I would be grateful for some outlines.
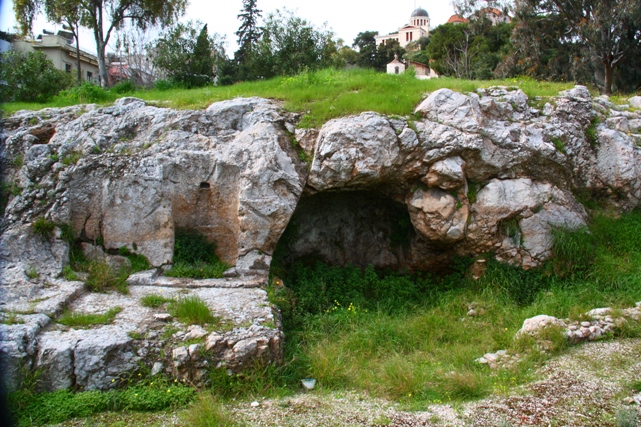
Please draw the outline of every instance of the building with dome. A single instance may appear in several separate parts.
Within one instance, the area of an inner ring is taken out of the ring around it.
[[[397,32],[382,36],[376,36],[376,45],[386,44],[390,40],[397,40],[402,47],[406,47],[411,41],[416,41],[422,37],[429,37],[430,29],[430,19],[426,10],[419,7],[412,12],[409,23],[399,28]]]

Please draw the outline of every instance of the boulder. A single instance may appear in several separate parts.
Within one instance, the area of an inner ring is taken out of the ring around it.
[[[16,385],[22,369],[42,366],[46,388],[108,389],[142,362],[156,373],[164,372],[200,384],[212,365],[238,372],[258,360],[265,363],[281,361],[283,336],[278,313],[271,308],[264,290],[273,256],[284,264],[311,257],[331,263],[417,271],[442,268],[455,256],[473,256],[478,260],[473,275],[481,276],[488,252],[501,261],[531,269],[550,257],[554,228],[579,229],[587,224],[588,214],[575,197],[576,192],[599,194],[615,213],[631,210],[641,201],[641,134],[641,112],[625,110],[602,97],[593,99],[586,87],[576,86],[548,102],[542,111],[530,107],[526,94],[517,89],[497,86],[462,95],[446,88],[431,93],[416,109],[417,118],[390,117],[372,112],[331,120],[319,129],[295,129],[300,116],[284,112],[276,102],[258,98],[241,98],[215,103],[202,112],[153,107],[136,98],[122,98],[109,107],[83,106],[18,113],[3,120],[0,149],[3,180],[23,190],[10,197],[0,225],[0,310],[5,315],[25,313],[22,324],[0,325],[0,355],[8,367],[4,382]],[[84,293],[83,284],[58,278],[69,259],[69,239],[78,240],[88,258],[107,261],[116,270],[130,262],[115,253],[122,247],[147,257],[154,269],[129,276],[130,295]],[[195,280],[162,276],[172,259],[176,232],[183,228],[198,230],[217,244],[217,255],[231,266],[220,279]],[[173,297],[186,292],[198,296],[231,328],[212,331],[184,325],[160,309],[142,308],[139,298],[152,293]],[[55,322],[64,308],[98,314],[116,306],[122,309],[111,324],[82,329],[67,328]],[[38,234],[33,224],[39,217],[56,224],[52,233]],[[546,318],[526,321],[524,332],[559,322]],[[179,332],[163,339],[163,331]],[[20,169],[14,159],[25,159]]]

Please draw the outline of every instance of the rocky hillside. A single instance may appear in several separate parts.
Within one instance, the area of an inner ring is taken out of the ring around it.
[[[370,113],[330,121],[318,130],[296,129],[297,116],[283,111],[276,102],[255,98],[219,102],[202,111],[180,111],[155,107],[133,98],[123,98],[110,107],[83,106],[18,113],[4,120],[1,149],[4,188],[12,190],[0,227],[0,308],[10,320],[1,325],[0,354],[9,367],[5,380],[15,384],[24,368],[43,366],[48,387],[110,388],[119,376],[141,364],[196,383],[213,363],[235,371],[256,358],[278,362],[282,356],[282,334],[277,312],[270,307],[264,289],[273,255],[284,265],[310,256],[331,263],[368,265],[395,269],[428,270],[444,268],[454,255],[478,255],[491,252],[499,259],[531,269],[550,256],[553,228],[582,228],[588,217],[582,202],[594,199],[619,211],[636,208],[641,197],[640,166],[641,112],[612,104],[606,98],[593,98],[585,87],[576,86],[540,108],[533,108],[523,91],[497,87],[466,95],[442,89],[427,96],[410,119]],[[86,293],[82,282],[62,280],[60,273],[69,260],[70,243],[81,246],[86,256],[106,260],[111,266],[126,263],[118,251],[144,255],[155,269],[129,277],[130,295]],[[168,279],[161,274],[172,261],[175,236],[178,229],[195,229],[217,243],[217,255],[231,267],[220,280]],[[197,329],[166,314],[162,308],[142,307],[140,297],[155,295],[198,295],[226,325],[223,329]],[[111,324],[81,331],[56,322],[64,309],[98,314],[115,307],[120,309]],[[39,223],[53,225],[50,233],[37,232]],[[473,267],[481,275],[483,267],[481,260]]]

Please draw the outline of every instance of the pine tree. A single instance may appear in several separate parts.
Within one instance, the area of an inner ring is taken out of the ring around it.
[[[238,30],[235,34],[237,35],[239,48],[235,55],[236,60],[239,64],[243,64],[246,60],[253,47],[259,40],[261,36],[261,30],[257,26],[258,18],[262,17],[261,12],[263,12],[256,7],[257,0],[243,0],[243,8],[237,18],[242,22]]]
[[[214,59],[212,54],[212,50],[208,32],[207,24],[205,24],[199,34],[192,54],[190,70],[193,76],[193,86],[203,86],[211,82],[211,80],[214,74]]]

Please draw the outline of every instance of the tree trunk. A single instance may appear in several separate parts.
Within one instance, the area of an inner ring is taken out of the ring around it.
[[[612,65],[611,64],[606,62],[604,65],[605,69],[605,84],[604,93],[607,95],[611,95],[612,91],[613,69]]]
[[[76,28],[75,32],[74,30],[74,35],[76,39],[76,45],[77,65],[77,71],[78,85],[82,84],[81,60],[80,57],[79,39],[77,27]]]

